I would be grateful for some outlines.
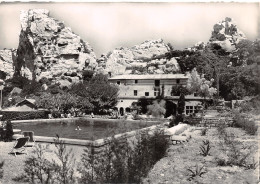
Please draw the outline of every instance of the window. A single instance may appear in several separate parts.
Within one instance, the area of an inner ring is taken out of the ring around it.
[[[117,84],[120,85],[120,81],[117,81]]]
[[[145,92],[145,96],[149,96],[149,92]]]
[[[154,88],[154,96],[159,96],[160,92],[160,89],[158,88]]]
[[[138,80],[135,80],[135,84],[139,83],[138,82]]]
[[[198,95],[198,93],[194,93],[194,97],[197,97]]]
[[[177,79],[176,82],[178,85],[180,83],[180,79]]]
[[[160,80],[155,80],[155,85],[156,87],[160,86]]]
[[[134,90],[134,96],[137,96],[137,90]]]
[[[192,106],[186,106],[186,115],[192,114],[194,111],[194,107]]]

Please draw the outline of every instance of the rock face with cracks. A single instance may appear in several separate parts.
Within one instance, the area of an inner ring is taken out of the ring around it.
[[[49,16],[49,11],[44,9],[33,9],[31,10],[23,10],[20,15],[21,29],[19,41],[19,45],[17,51],[17,55],[14,59],[15,74],[24,76],[30,79],[40,80],[42,78],[47,78],[53,83],[58,83],[62,86],[67,86],[74,82],[78,82],[82,77],[82,69],[94,70],[97,66],[95,53],[89,44],[83,40],[71,30],[71,28],[65,26],[63,22],[57,20]]]
[[[175,58],[167,59],[165,55],[170,49],[164,42],[161,38],[157,40],[149,40],[144,42],[139,45],[136,45],[130,48],[124,47],[118,48],[112,51],[105,55],[102,55],[97,61],[99,65],[99,70],[105,73],[110,73],[111,75],[130,74],[153,74],[174,73],[180,70],[177,62]]]
[[[211,37],[209,41],[210,43],[214,43],[219,45],[220,46],[225,50],[230,52],[235,50],[237,48],[235,47],[241,40],[246,39],[246,37],[243,32],[238,29],[236,25],[231,18],[227,17],[222,21],[214,25]]]
[[[14,49],[2,49],[4,50],[0,50],[0,79],[8,79],[12,78],[14,73],[13,58],[16,52],[16,50]]]

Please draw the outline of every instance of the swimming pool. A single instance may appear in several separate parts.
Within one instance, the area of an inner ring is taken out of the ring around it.
[[[13,128],[20,129],[23,131],[34,131],[34,135],[39,136],[55,137],[57,134],[63,138],[77,139],[88,140],[94,140],[108,137],[113,135],[143,128],[151,126],[160,123],[158,122],[134,121],[123,121],[125,120],[117,121],[119,120],[114,121],[108,120],[110,121],[102,120],[83,120],[85,119],[76,120],[72,122],[67,122],[65,118],[64,121],[58,122],[46,122],[28,123],[30,122],[24,123],[16,123]],[[78,128],[76,128],[79,127],[79,131]]]

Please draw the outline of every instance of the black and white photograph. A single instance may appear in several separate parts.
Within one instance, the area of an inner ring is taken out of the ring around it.
[[[112,184],[117,183],[142,184],[256,184],[260,183],[259,170],[260,78],[260,2],[172,2],[102,1],[98,2],[82,1],[0,1],[0,184]]]

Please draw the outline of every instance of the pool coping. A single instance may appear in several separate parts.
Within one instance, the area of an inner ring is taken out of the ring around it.
[[[60,138],[60,139],[64,144],[75,145],[81,146],[92,147],[92,146],[96,148],[102,147],[107,144],[111,141],[113,137],[110,136],[110,137],[103,138],[95,140],[86,140],[78,139]],[[132,137],[142,132],[155,130],[156,128],[163,127],[163,124],[161,123],[157,125],[152,125],[152,126],[140,129],[127,132],[115,135],[114,138],[117,140],[128,138]],[[55,143],[55,137],[39,136],[34,136],[36,142],[51,143]],[[14,134],[12,139],[16,139],[22,137],[24,136],[20,134]]]
[[[71,121],[78,120],[82,119],[91,121],[92,120],[106,121],[110,122],[109,121],[113,122],[117,121],[132,122],[147,122],[147,123],[151,122],[162,121],[157,119],[153,120],[149,120],[143,119],[138,120],[128,119],[109,119],[97,118],[81,117],[74,117],[72,118],[61,118],[45,119],[38,119],[22,120],[14,120],[10,121],[14,124],[21,123],[37,122],[41,122],[50,123],[64,121]]]

